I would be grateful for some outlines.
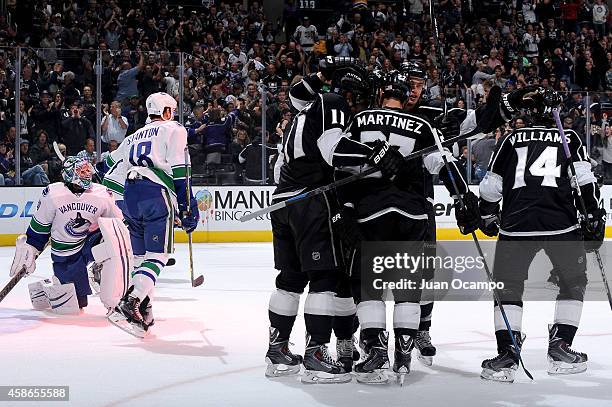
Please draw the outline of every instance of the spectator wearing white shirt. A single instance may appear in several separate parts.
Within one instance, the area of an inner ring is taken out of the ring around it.
[[[311,52],[314,45],[318,40],[318,33],[316,27],[310,23],[310,20],[308,16],[303,17],[303,24],[298,26],[295,31],[293,36],[299,43],[303,50],[307,53]]]
[[[608,16],[609,11],[607,5],[601,0],[596,0],[592,10],[593,16],[593,22],[595,30],[599,35],[599,36],[604,37],[606,34],[606,24]]]
[[[395,51],[399,51],[402,59],[403,60],[407,58],[410,51],[410,49],[409,44],[405,41],[403,39],[401,34],[396,34],[395,39],[389,46],[389,50]]]
[[[118,101],[113,101],[110,106],[110,113],[106,112],[106,114],[103,118],[101,124],[101,138],[104,143],[108,144],[111,140],[115,140],[120,144],[125,138],[128,126],[128,119],[121,115],[121,103]]]
[[[241,50],[239,42],[236,42],[233,47],[232,51],[229,55],[228,58],[228,62],[231,64],[236,63],[240,63],[243,67],[247,62],[248,60],[246,54]]]

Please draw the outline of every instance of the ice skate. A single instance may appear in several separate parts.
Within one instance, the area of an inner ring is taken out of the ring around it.
[[[346,383],[350,382],[352,378],[349,372],[346,371],[341,363],[333,359],[329,352],[326,344],[320,344],[312,341],[309,335],[307,335],[306,344],[307,342],[303,363],[306,369],[301,379],[302,383],[310,384],[323,383]]]
[[[342,340],[338,339],[336,344],[337,358],[338,362],[342,363],[345,368],[346,372],[351,372],[353,367],[353,363],[359,360],[359,353],[355,345],[355,338]]]
[[[416,336],[415,345],[417,352],[417,359],[425,366],[432,366],[433,362],[433,358],[436,354],[436,349],[431,342],[429,331],[424,330],[422,331],[418,331]]]
[[[146,334],[147,328],[140,311],[141,302],[137,297],[133,297],[128,293],[121,299],[119,303],[107,316],[109,321],[121,329],[139,338],[143,338]]]
[[[152,307],[149,296],[148,296],[140,303],[139,310],[142,316],[145,328],[147,330],[156,323],[153,316]]]
[[[547,358],[549,363],[548,374],[553,375],[560,375],[581,373],[587,370],[587,362],[588,358],[586,354],[572,350],[567,342],[557,336],[557,329],[556,325],[549,326],[549,344]]]
[[[516,372],[519,366],[519,359],[516,350],[512,344],[509,344],[499,352],[497,356],[493,358],[484,360],[481,366],[483,369],[481,373],[481,378],[487,380],[512,383],[514,380]],[[525,337],[519,334],[515,334],[515,339],[519,347],[519,352]]]
[[[410,372],[411,356],[411,352],[414,347],[414,339],[407,335],[402,335],[395,339],[395,357],[393,367],[393,371],[395,372],[398,383],[403,386],[406,377]]]
[[[101,278],[102,264],[94,263],[96,262],[91,262],[87,267],[87,273],[90,284],[92,290],[96,295],[100,293],[100,286]]]
[[[293,375],[300,372],[301,364],[303,360],[302,356],[293,354],[289,349],[289,340],[278,340],[279,332],[277,328],[269,327],[269,333],[270,337],[269,346],[265,359],[267,364],[265,375],[267,377],[279,377]]]
[[[356,378],[359,383],[370,384],[386,384],[389,380],[386,371],[390,366],[388,355],[388,331],[381,331],[375,339],[371,340],[361,340],[361,346],[364,351],[364,359],[355,365]]]

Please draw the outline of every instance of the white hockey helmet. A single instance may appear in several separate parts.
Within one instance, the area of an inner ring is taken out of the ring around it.
[[[163,92],[158,92],[150,95],[146,100],[146,107],[148,115],[155,115],[160,116],[164,121],[163,114],[166,108],[169,108],[171,111],[171,120],[174,116],[174,113],[177,107],[177,103],[175,99],[167,93]]]

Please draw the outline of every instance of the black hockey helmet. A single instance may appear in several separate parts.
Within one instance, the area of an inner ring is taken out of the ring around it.
[[[360,61],[349,66],[345,66],[341,69],[337,69],[333,74],[331,80],[331,85],[334,92],[339,93],[352,92],[353,94],[368,95],[371,90],[368,78],[368,73],[364,65]]]
[[[394,70],[389,72],[385,75],[383,84],[380,88],[382,98],[394,98],[399,100],[404,104],[410,95],[410,87],[409,76],[403,72]]]
[[[425,80],[427,79],[427,72],[425,67],[422,63],[418,62],[411,61],[407,61],[402,63],[399,70],[410,78],[417,78]]]

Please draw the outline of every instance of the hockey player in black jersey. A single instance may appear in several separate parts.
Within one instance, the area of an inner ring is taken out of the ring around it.
[[[270,331],[270,343],[266,358],[268,364],[267,377],[298,373],[301,362],[307,370],[301,381],[311,383],[351,381],[347,367],[333,359],[327,348],[331,335],[334,310],[334,293],[338,270],[341,265],[336,246],[331,217],[337,210],[329,194],[323,194],[300,203],[272,213],[272,223],[275,266],[280,272],[276,280],[277,290],[272,294],[269,305]],[[278,184],[272,199],[278,201],[333,181],[334,167],[361,165],[369,163],[381,169],[384,175],[391,178],[398,170],[403,157],[385,143],[381,143],[373,148],[345,136],[343,131],[351,117],[349,106],[342,95],[335,93],[322,93],[321,88],[329,79],[321,74],[305,78],[298,89],[306,90],[312,97],[312,101],[300,104],[294,93],[290,94],[298,111],[284,140],[283,163]],[[309,289],[304,308],[307,337],[304,359],[290,352],[288,343],[299,305],[299,297],[308,284]],[[332,88],[361,92],[367,89],[365,69],[355,66],[330,73]]]
[[[579,373],[586,370],[587,355],[570,349],[579,324],[583,298],[587,282],[585,247],[598,248],[603,240],[606,212],[600,207],[599,189],[586,152],[578,135],[573,130],[565,130],[577,175],[577,182],[584,198],[588,215],[587,225],[581,231],[577,217],[576,196],[568,176],[568,161],[565,155],[560,134],[550,118],[550,110],[560,104],[560,96],[554,91],[538,89],[542,103],[538,105],[533,117],[539,125],[515,130],[500,142],[493,155],[486,175],[480,185],[480,208],[484,221],[481,231],[490,236],[499,235],[495,253],[493,274],[496,281],[504,284],[500,297],[519,348],[524,338],[521,327],[524,286],[530,264],[540,249],[544,251],[557,271],[559,291],[557,297],[553,325],[549,325],[549,344],[548,348],[549,374],[564,374]],[[494,311],[498,356],[482,362],[482,379],[512,382],[518,366],[518,357],[497,305]],[[503,201],[501,212],[499,202]]]
[[[421,98],[427,77],[425,67],[417,62],[404,62],[400,69],[410,79],[411,93],[406,103],[406,110],[426,118],[433,127],[440,131],[446,139],[462,135],[468,136],[483,133],[488,133],[512,119],[519,111],[519,106],[523,107],[541,103],[540,96],[534,92],[534,87],[525,88],[503,95],[500,88],[496,86],[492,87],[488,95],[486,104],[481,106],[474,110],[468,110],[456,108],[449,109],[447,116],[443,116],[443,108],[436,106],[430,106],[422,102]],[[431,325],[433,306],[433,298],[428,298],[424,296],[421,301],[420,323],[416,338],[417,359],[427,366],[431,366],[437,348],[432,344],[429,332]],[[433,176],[426,171],[423,184],[428,203],[428,226],[425,239],[425,256],[436,256],[436,223],[434,209],[434,197]],[[434,271],[432,267],[425,267],[423,273],[423,280],[434,280]],[[522,100],[526,94],[531,94],[530,100]]]
[[[341,193],[345,208],[343,217],[356,219],[364,241],[400,241],[423,242],[426,236],[428,217],[428,206],[423,189],[424,169],[433,175],[437,173],[454,196],[450,175],[444,166],[441,153],[436,152],[422,158],[403,163],[401,169],[393,180],[377,176],[367,177],[347,186]],[[368,109],[356,114],[348,131],[352,140],[374,146],[382,142],[387,142],[404,156],[434,144],[434,130],[426,119],[403,111],[410,92],[407,76],[397,70],[387,74],[375,75],[381,79],[377,108]],[[385,383],[388,379],[383,371],[389,364],[387,353],[389,335],[386,331],[385,314],[385,303],[382,298],[361,298],[360,265],[357,259],[351,263],[351,275],[354,280],[353,292],[361,325],[360,344],[365,353],[365,358],[355,366],[358,381],[366,383]],[[395,353],[393,369],[402,382],[405,375],[410,372],[411,355],[420,321],[420,290],[411,290],[405,298],[395,299],[393,322],[395,341]],[[477,199],[469,190],[455,164],[455,160],[447,150],[446,155],[466,207],[464,211],[457,211],[457,220],[462,232],[466,234],[478,229],[480,222]],[[355,166],[342,169],[351,172],[358,172],[368,168]],[[414,278],[420,282],[420,271],[415,271]],[[353,257],[359,259],[359,253]]]

